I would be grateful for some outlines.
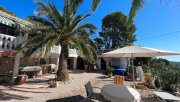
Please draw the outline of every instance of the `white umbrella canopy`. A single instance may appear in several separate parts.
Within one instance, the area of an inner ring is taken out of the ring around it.
[[[127,58],[134,57],[152,57],[161,56],[176,55],[180,55],[180,53],[169,51],[162,50],[145,47],[139,46],[127,46],[129,47],[125,47],[114,50],[103,54],[103,57],[129,57]]]
[[[128,46],[126,47],[121,48],[105,53],[104,53],[102,57],[115,58],[119,58],[123,57],[127,58],[142,57],[152,57],[161,56],[176,55],[180,55],[180,53],[169,51],[162,50],[150,48],[139,46]],[[135,89],[135,85],[134,72],[134,67],[133,70],[133,77],[134,87]],[[133,64],[133,60],[132,59],[132,64]],[[131,65],[133,66],[135,65]]]

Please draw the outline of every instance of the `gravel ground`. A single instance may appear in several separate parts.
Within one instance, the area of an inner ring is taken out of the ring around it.
[[[85,100],[86,96],[86,94],[84,86],[88,81],[91,81],[93,88],[96,93],[100,93],[100,89],[103,88],[101,87],[107,84],[113,83],[113,78],[108,78],[105,76],[99,73],[87,73],[83,71],[77,70],[72,70],[68,73],[70,73],[70,79],[67,83],[59,82],[57,88],[51,88],[47,87],[49,86],[48,82],[54,78],[54,75],[52,74],[42,76],[28,81],[28,83],[22,85],[8,86],[0,86],[0,101],[5,102],[78,102],[82,100]],[[143,102],[158,102],[157,98],[153,96],[153,95],[152,91],[142,90],[138,90],[141,95],[142,101]],[[132,82],[125,81],[124,85],[132,85]]]
[[[45,75],[29,81],[27,84],[11,86],[0,86],[0,101],[7,102],[45,102],[48,100],[53,99],[59,97],[64,98],[62,97],[70,96],[81,93],[83,93],[82,90],[84,91],[83,89],[85,84],[89,81],[92,81],[98,77],[102,76],[102,74],[96,73],[87,73],[83,71],[75,70],[69,72],[70,74],[70,79],[69,81],[65,83],[61,82],[58,82],[58,87],[56,88],[49,88],[48,86],[49,78],[50,80],[54,78],[54,76],[53,74],[49,75]]]

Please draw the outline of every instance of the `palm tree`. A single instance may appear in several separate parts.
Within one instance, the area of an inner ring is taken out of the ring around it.
[[[144,3],[144,0],[133,0],[132,2],[130,11],[129,16],[129,22],[133,22],[133,20],[137,13],[142,7]]]
[[[36,0],[39,7],[36,11],[36,16],[32,16],[28,18],[34,25],[29,29],[30,33],[34,35],[33,37],[29,37],[28,41],[27,41],[20,46],[21,49],[25,49],[24,51],[26,56],[29,56],[36,52],[37,50],[41,48],[42,50],[42,56],[46,56],[50,50],[51,47],[55,45],[61,45],[61,53],[59,57],[60,58],[59,63],[59,67],[57,73],[57,80],[61,80],[66,81],[69,77],[68,73],[67,66],[68,51],[69,45],[73,46],[77,49],[78,49],[80,53],[88,58],[91,58],[92,54],[95,54],[96,45],[89,39],[89,35],[96,31],[96,27],[94,25],[86,23],[82,24],[81,22],[86,18],[90,16],[87,11],[80,15],[77,15],[77,11],[79,7],[84,1],[85,0],[64,0],[64,5],[63,12],[57,10],[57,9],[54,4],[50,3],[46,4],[44,3],[40,0]],[[143,2],[139,2],[144,0],[133,0],[132,6],[130,14],[131,19],[135,16],[135,12],[142,6]],[[91,11],[95,11],[100,1],[101,0],[93,0]]]
[[[40,6],[39,7],[36,11],[36,16],[32,16],[28,17],[28,20],[32,22],[34,26],[31,27],[29,33],[34,36],[33,37],[29,37],[27,41],[19,47],[21,48],[19,49],[25,49],[24,52],[26,56],[30,56],[38,50],[41,49],[42,51],[42,56],[46,56],[50,50],[51,47],[55,45],[61,45],[61,50],[59,58],[59,66],[56,76],[57,74],[57,80],[62,81],[67,81],[69,77],[67,68],[67,64],[68,52],[69,46],[72,46],[76,48],[80,53],[88,58],[91,58],[93,54],[95,58],[95,54],[96,46],[90,38],[89,40],[89,35],[93,34],[96,30],[96,28],[94,25],[87,23],[81,23],[84,19],[90,16],[90,15],[87,11],[82,14],[78,15],[77,13],[78,7],[82,4],[84,0],[64,0],[64,5],[63,12],[57,10],[57,9],[54,4],[50,3],[45,3],[39,0],[36,3]],[[93,2],[92,10],[93,10],[97,7],[97,3]],[[99,0],[95,0],[93,1],[97,1]]]
[[[143,6],[145,0],[132,0],[132,2],[129,14],[129,22],[133,22],[133,20],[137,13]],[[92,10],[95,11],[100,1],[101,0],[93,0],[93,3]]]

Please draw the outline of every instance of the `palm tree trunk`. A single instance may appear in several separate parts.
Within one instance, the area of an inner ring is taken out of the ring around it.
[[[65,81],[69,80],[69,75],[67,65],[67,58],[68,58],[66,54],[68,51],[67,50],[69,49],[65,49],[68,47],[66,46],[62,46],[61,49],[61,53],[59,57],[59,66],[58,70],[56,74],[57,75],[56,80],[59,81]]]

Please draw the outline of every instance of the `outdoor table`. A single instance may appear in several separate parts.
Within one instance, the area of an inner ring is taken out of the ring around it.
[[[166,92],[154,92],[155,95],[158,96],[157,98],[162,102],[165,102],[163,101],[167,102],[165,101],[167,100],[180,101],[180,98],[177,97],[173,95]],[[162,101],[159,99],[159,96],[162,100]]]
[[[140,102],[141,98],[139,93],[134,89],[130,87],[122,85],[113,84],[109,84],[104,86],[103,86],[101,90],[101,93],[104,98],[112,102]]]
[[[37,76],[39,72],[42,68],[39,66],[28,66],[24,67],[20,67],[20,72],[18,73],[28,75],[29,79],[30,78]]]

